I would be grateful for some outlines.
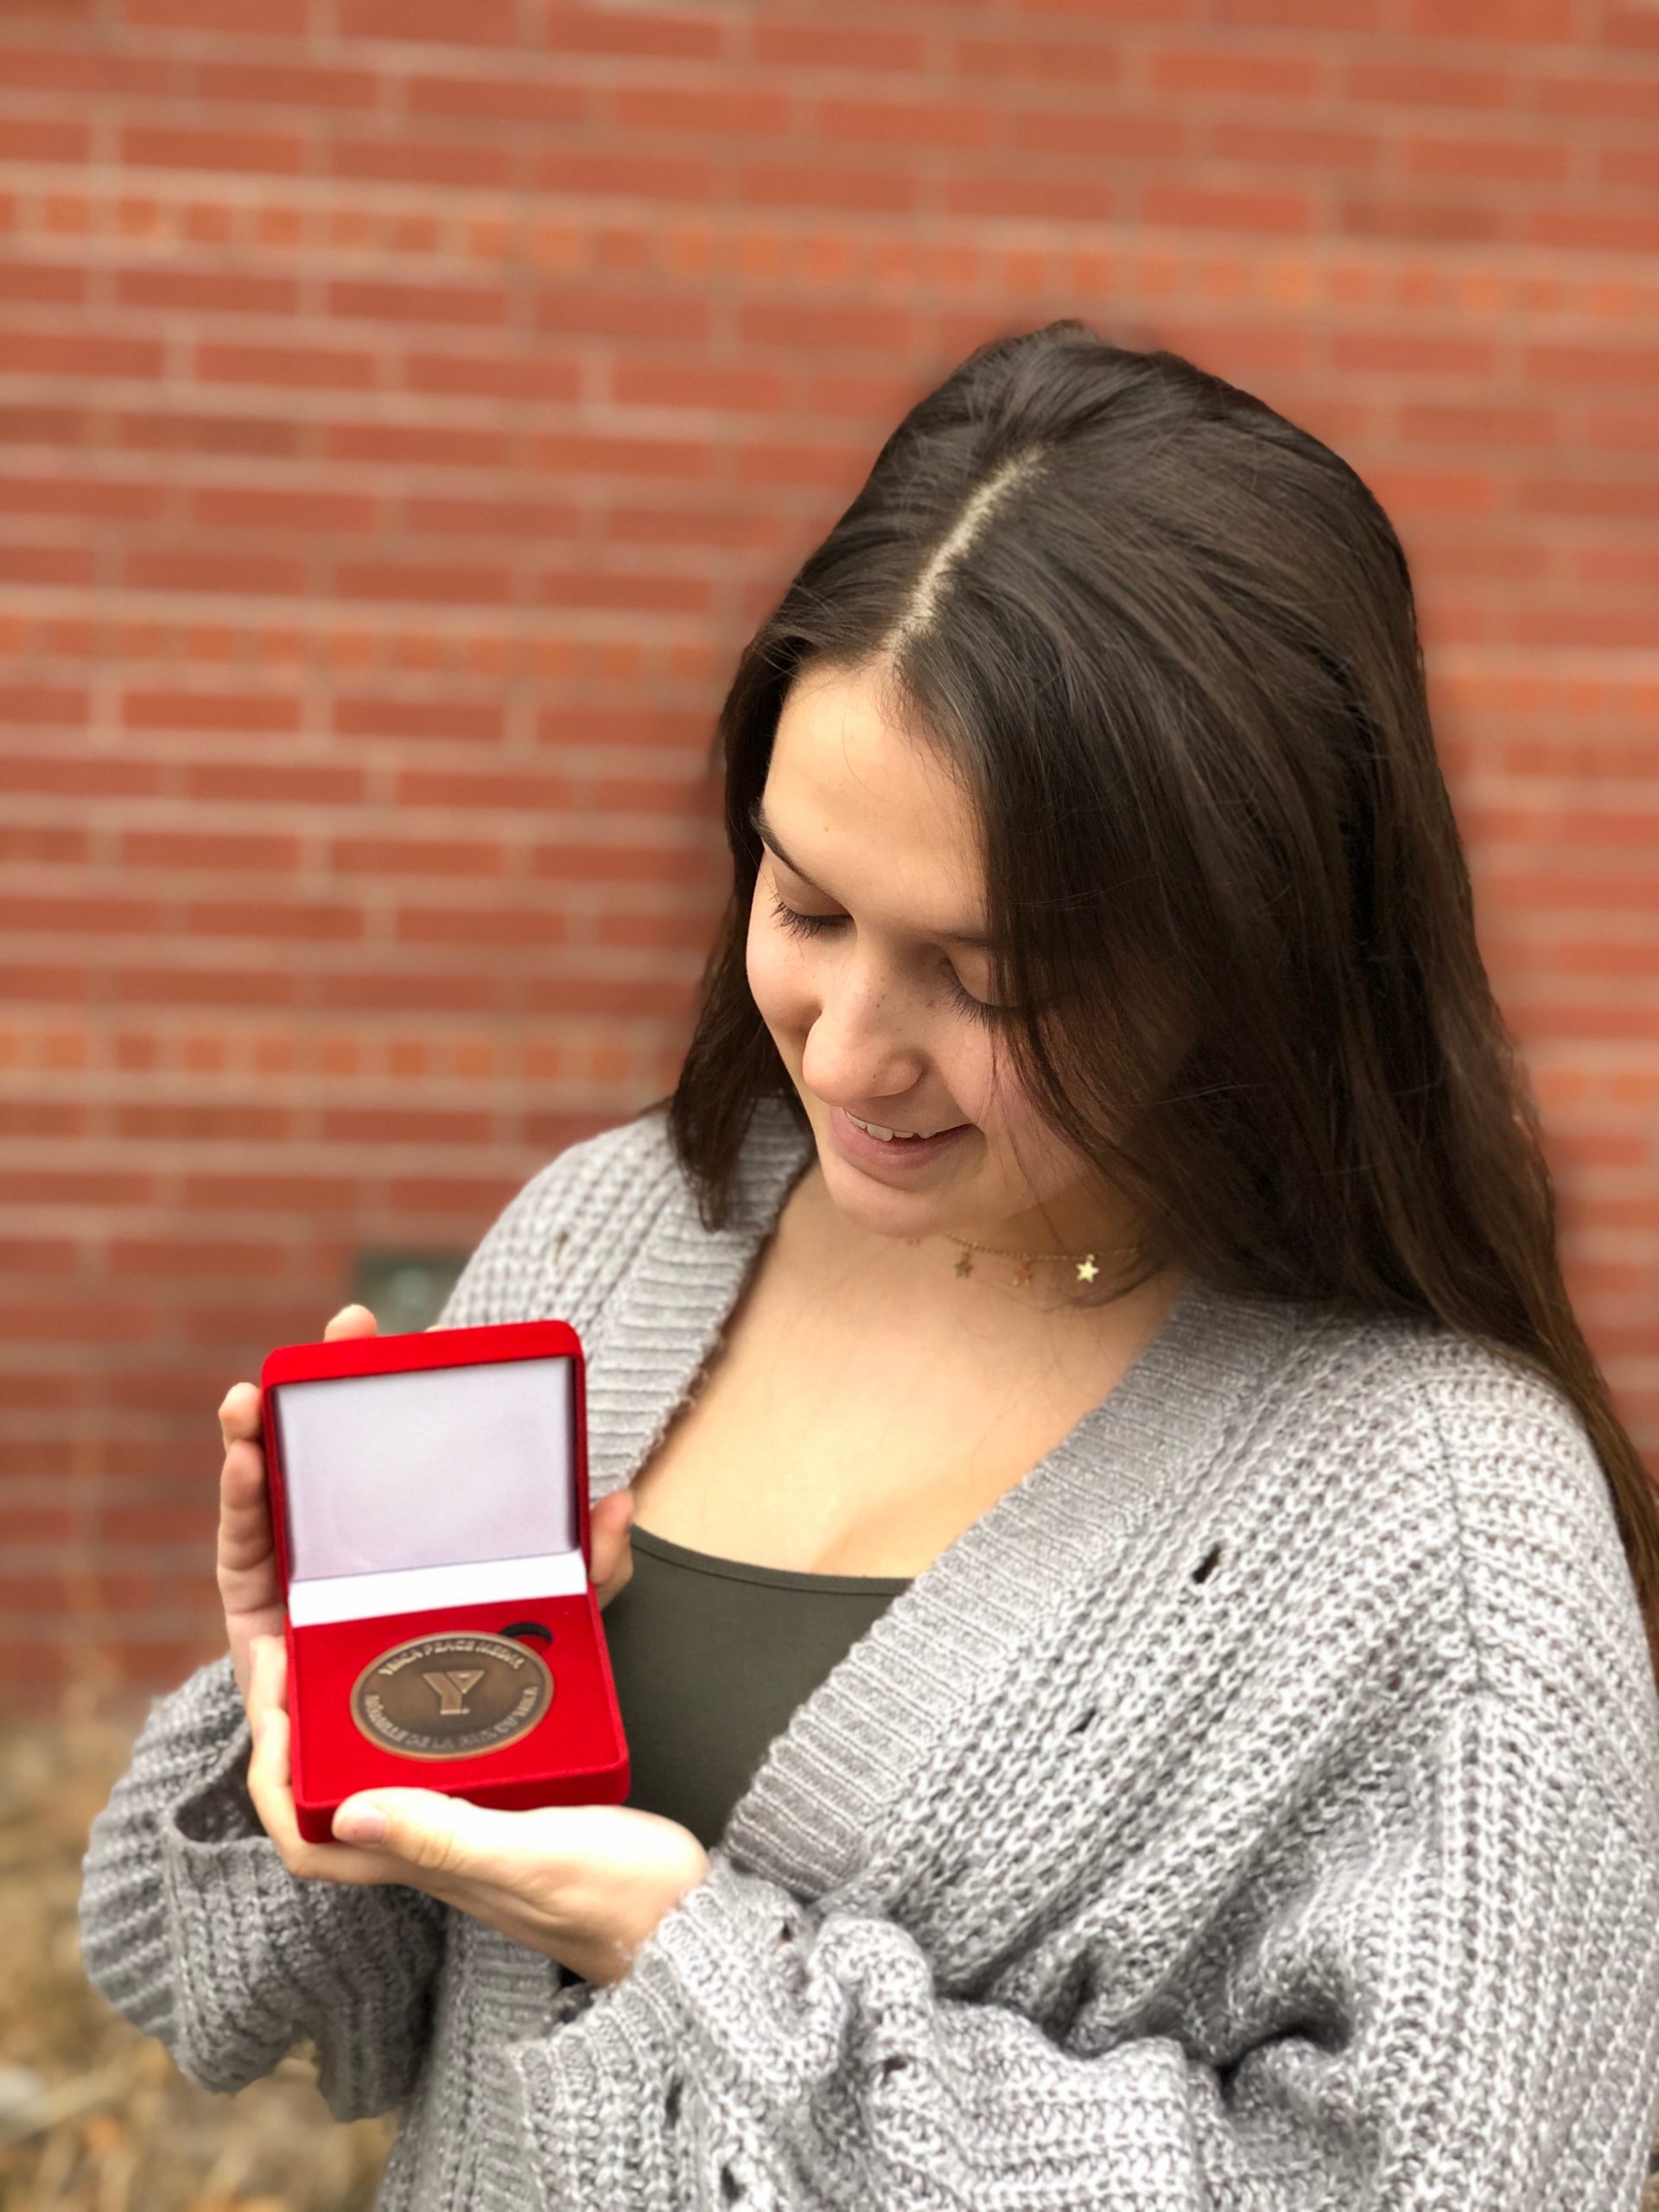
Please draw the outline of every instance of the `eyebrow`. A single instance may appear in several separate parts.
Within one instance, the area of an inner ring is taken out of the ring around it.
[[[766,816],[763,798],[757,798],[750,809],[749,825],[780,861],[821,896],[832,896],[819,885],[789,855],[779,841]],[[927,933],[943,943],[977,950],[988,951],[995,950],[995,941],[987,936],[936,930]]]

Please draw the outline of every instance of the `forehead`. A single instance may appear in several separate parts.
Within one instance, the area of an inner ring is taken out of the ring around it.
[[[892,716],[878,682],[818,673],[792,687],[779,720],[765,791],[752,814],[753,825],[784,864],[813,887],[874,921],[887,918],[896,930],[982,950],[987,948],[977,818],[969,800],[945,763]]]
[[[876,842],[890,859],[928,859],[933,875],[976,887],[982,879],[977,817],[967,792],[935,751],[897,719],[879,674],[810,671],[792,684],[779,720],[766,790],[766,809],[779,829],[795,828],[804,842],[813,823],[822,823],[826,837],[855,836]]]

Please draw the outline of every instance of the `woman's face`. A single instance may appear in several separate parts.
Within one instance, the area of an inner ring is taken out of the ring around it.
[[[915,1237],[944,1229],[1003,1250],[1078,1251],[1125,1236],[1128,1221],[1080,1186],[1085,1163],[1041,1124],[1007,1069],[994,1065],[994,1037],[1013,1017],[996,1014],[997,971],[991,949],[966,941],[985,936],[987,920],[975,817],[965,797],[929,752],[886,717],[877,675],[808,669],[791,687],[779,721],[760,810],[764,849],[751,914],[746,958],[751,991],[811,1121],[826,1193],[849,1221],[884,1237]],[[842,1118],[846,1111],[897,1131],[929,1133],[969,1124],[950,1144],[911,1166],[880,1149],[866,1159]]]

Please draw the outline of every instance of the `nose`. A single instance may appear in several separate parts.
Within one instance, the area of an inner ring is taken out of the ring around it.
[[[844,975],[822,993],[819,1013],[809,1027],[802,1058],[803,1080],[810,1090],[828,1103],[846,1103],[855,1111],[862,1100],[903,1097],[913,1091],[927,1064],[927,1052],[918,1040],[914,1025],[880,983],[862,983]]]

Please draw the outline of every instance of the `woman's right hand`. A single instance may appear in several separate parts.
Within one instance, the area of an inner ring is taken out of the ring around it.
[[[252,1644],[259,1636],[283,1637],[285,1615],[277,1570],[261,1433],[261,1392],[255,1383],[239,1381],[228,1390],[218,1411],[226,1454],[221,1471],[217,1574],[235,1678],[245,1705],[252,1676]],[[632,1491],[625,1488],[600,1499],[590,1510],[591,1578],[601,1610],[632,1577]],[[374,1314],[360,1305],[347,1305],[326,1325],[323,1341],[373,1335],[378,1326]]]

